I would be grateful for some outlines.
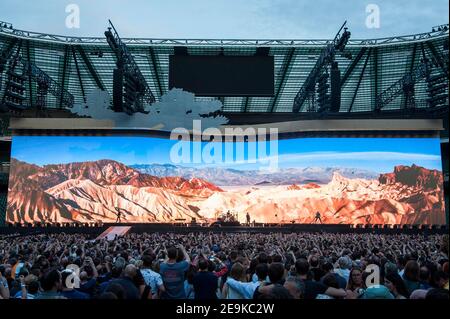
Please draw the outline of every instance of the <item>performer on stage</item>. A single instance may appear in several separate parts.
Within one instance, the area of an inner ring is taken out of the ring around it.
[[[318,223],[322,224],[321,215],[319,211],[317,211],[315,217],[314,221],[312,222],[314,223]]]
[[[250,221],[251,221],[249,213],[247,211],[246,216],[246,221],[248,226],[250,226]]]
[[[121,214],[120,209],[117,209],[117,216],[116,223],[121,223]]]

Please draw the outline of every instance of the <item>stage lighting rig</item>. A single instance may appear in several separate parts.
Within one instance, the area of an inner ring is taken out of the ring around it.
[[[384,91],[376,97],[376,103],[375,110],[379,111],[388,104],[390,103],[398,96],[402,93],[404,93],[407,100],[407,107],[414,107],[414,101],[413,97],[414,93],[414,84],[421,79],[426,77],[430,72],[431,64],[429,60],[425,59],[411,72],[406,73],[403,77],[394,83]]]
[[[329,86],[328,84],[329,74],[325,72],[319,76],[317,86],[317,92],[318,96],[317,99],[317,103],[320,111],[321,110],[325,110],[329,105],[330,101],[330,97],[328,92]]]
[[[427,92],[429,96],[427,102],[430,108],[436,108],[448,106],[448,95],[446,89],[448,86],[447,80],[447,76],[443,73],[439,73],[434,75],[429,76],[426,80],[427,84]]]
[[[28,105],[24,104],[26,97],[26,82],[29,78],[35,81],[38,87],[37,94],[37,108],[44,108],[46,104],[45,101],[45,97],[48,92],[61,101],[61,106],[70,108],[73,107],[74,101],[73,95],[66,90],[57,82],[35,64],[23,58],[20,54],[20,44],[18,50],[10,60],[8,54],[2,54],[3,63],[2,64],[4,68],[9,58],[7,74],[4,93],[2,100],[2,110],[21,111],[31,107]]]
[[[427,91],[429,95],[427,102],[430,108],[434,108],[448,105],[448,97],[446,90],[448,83],[447,75],[441,71],[441,69],[433,65],[433,64],[429,59],[425,58],[421,62],[412,72],[408,72],[401,78],[376,97],[376,103],[375,110],[379,111],[394,100],[398,96],[403,93],[406,100],[406,108],[411,108],[415,107],[414,92],[415,83],[425,79],[428,84]],[[433,71],[435,74],[431,75]]]
[[[1,55],[1,60],[0,71],[3,72],[7,64],[6,78],[5,81],[5,87],[0,110],[3,112],[10,111],[22,111],[28,107],[24,104],[26,99],[26,89],[25,85],[26,81],[26,76],[20,68],[18,59],[20,51],[20,44],[13,56],[13,47],[8,50],[3,51]],[[13,58],[9,59],[12,54]]]
[[[26,60],[19,56],[19,62],[23,65],[24,74],[31,77],[38,85],[38,92],[44,100],[47,92],[51,94],[55,97],[61,101],[61,105],[65,107],[72,108],[74,104],[74,99],[73,95],[52,78],[44,71],[35,64]],[[41,107],[45,107],[45,99],[41,106]]]
[[[145,112],[143,104],[144,101],[150,104],[155,103],[155,98],[139,68],[132,55],[129,51],[126,45],[122,41],[112,22],[109,20],[110,27],[104,32],[108,43],[116,56],[116,64],[117,68],[114,70],[113,83],[113,107],[114,111],[121,112],[125,111],[126,113],[131,114],[137,112]]]
[[[308,111],[315,111],[315,101],[316,85],[318,80],[327,68],[333,63],[337,52],[343,52],[350,38],[351,33],[348,30],[346,26],[347,21],[346,20],[337,33],[332,42],[328,44],[322,51],[316,63],[294,99],[293,112],[299,112],[306,100],[309,100],[309,104]]]
[[[351,35],[347,27],[345,27],[346,21],[343,26],[344,28],[344,33],[343,31],[342,35],[339,35],[340,30],[336,36],[333,42],[334,42],[335,49],[339,51],[339,52],[343,52],[345,48],[345,47],[349,40]]]
[[[25,109],[28,107],[24,103],[26,99],[26,89],[25,85],[26,81],[26,76],[13,70],[7,70],[7,77],[5,81],[5,91],[3,97],[2,104],[2,108],[6,107],[5,111],[8,110],[20,111]]]
[[[17,62],[22,65],[22,73],[21,75],[24,79],[29,76],[37,83],[38,87],[38,108],[42,108],[45,107],[45,97],[47,93],[51,93],[55,97],[61,100],[61,105],[72,109],[74,102],[74,98],[72,94],[62,87],[59,83],[54,80],[45,72],[33,63],[26,60],[20,56],[17,58]],[[26,108],[25,106],[20,109]]]

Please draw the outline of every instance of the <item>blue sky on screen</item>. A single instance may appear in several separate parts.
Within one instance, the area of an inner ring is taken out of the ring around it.
[[[297,167],[343,167],[364,169],[380,173],[392,171],[394,166],[415,164],[431,169],[442,169],[439,139],[435,138],[298,138],[278,141],[278,167],[282,168]],[[170,160],[170,150],[178,141],[159,138],[141,137],[96,137],[56,136],[52,137],[38,136],[17,136],[13,138],[12,157],[20,160],[39,165],[64,163],[110,159],[129,165],[138,164],[172,164],[201,167],[208,166],[219,166],[237,169],[257,169],[267,164],[267,157],[275,156],[267,145],[267,154],[259,157],[257,163],[248,163],[248,144],[242,145],[244,149],[244,161],[236,158],[237,147],[235,142],[233,149],[232,160],[212,164],[174,163]],[[225,158],[225,148],[223,147],[223,158]],[[207,144],[202,143],[202,149]],[[190,155],[192,160],[192,147]]]

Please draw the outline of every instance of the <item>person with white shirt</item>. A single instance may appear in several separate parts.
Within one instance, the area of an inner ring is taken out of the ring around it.
[[[239,281],[244,282],[246,282],[246,270],[244,266],[240,263],[238,262],[234,264],[233,265],[230,272],[229,278]],[[223,288],[222,291],[222,298],[225,299],[244,299],[243,295],[238,291],[230,287],[229,287],[227,283],[225,283]]]
[[[155,299],[159,297],[161,293],[165,292],[165,289],[161,275],[150,268],[153,262],[153,257],[149,255],[143,255],[142,259],[143,263],[142,269],[140,270],[146,284],[150,287],[152,295],[152,299]]]
[[[245,299],[252,299],[255,292],[257,288],[261,285],[265,283],[268,272],[268,265],[265,263],[261,263],[256,266],[255,271],[258,277],[258,282],[242,282],[229,277],[226,282],[229,288],[233,289],[235,292],[240,294]]]

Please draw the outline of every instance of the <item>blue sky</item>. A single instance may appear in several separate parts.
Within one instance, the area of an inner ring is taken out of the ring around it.
[[[277,158],[279,168],[316,166],[325,167],[343,167],[365,169],[380,173],[392,171],[394,166],[415,164],[431,169],[442,169],[439,139],[435,138],[301,138],[278,141],[278,155],[270,152],[268,147],[267,154],[259,157],[257,163],[248,163],[248,144],[244,148],[244,159],[236,159],[236,148],[233,149],[232,160],[224,161],[214,164],[229,168],[242,169],[256,169],[268,165],[267,160]],[[166,139],[143,137],[97,137],[57,136],[53,137],[37,136],[17,136],[13,138],[12,157],[31,163],[39,165],[110,159],[118,161],[128,165],[137,164],[168,163],[189,166],[213,166],[203,161],[199,164],[185,163],[175,163],[171,161],[170,150],[178,142]],[[207,144],[203,142],[202,149]]]
[[[343,1],[327,0],[166,0],[43,0],[36,1],[23,0],[0,0],[0,20],[11,22],[17,29],[76,36],[102,36],[107,26],[107,18],[111,19],[123,37],[182,38],[311,38],[332,38],[344,20],[348,21],[353,38],[371,38],[418,33],[430,31],[432,26],[448,23],[449,0],[347,0]],[[68,4],[77,4],[80,9],[80,29],[70,29],[65,26],[66,13],[65,9]],[[380,7],[380,29],[368,29],[365,24],[367,15],[366,6],[373,3]]]

